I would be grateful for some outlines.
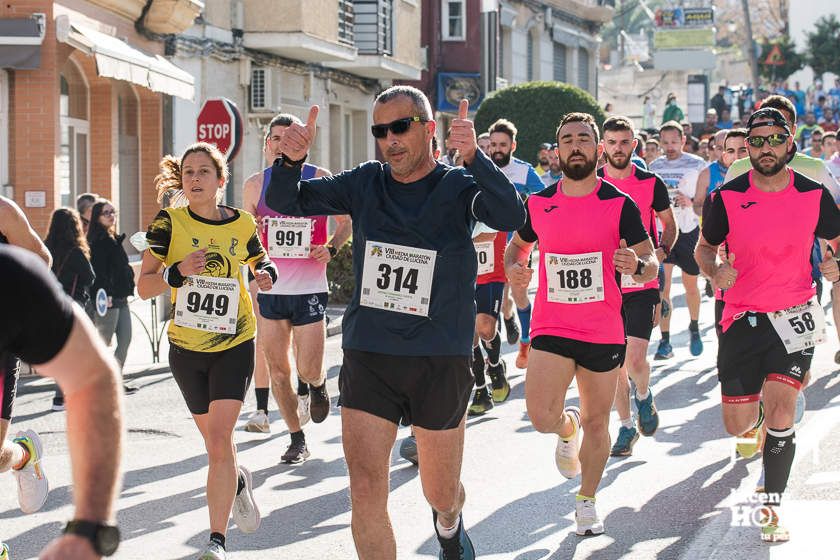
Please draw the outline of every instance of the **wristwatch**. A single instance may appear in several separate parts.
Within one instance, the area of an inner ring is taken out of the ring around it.
[[[116,551],[120,542],[120,534],[119,529],[115,526],[111,526],[103,523],[80,520],[71,520],[66,525],[63,531],[64,534],[71,534],[83,537],[90,541],[96,553],[102,556],[112,556]]]
[[[332,245],[326,245],[326,247],[329,253],[331,258],[333,258],[337,255],[338,249]]]
[[[637,276],[643,274],[644,269],[645,267],[645,263],[642,259],[638,259],[637,262],[637,266],[635,272],[632,274]]]

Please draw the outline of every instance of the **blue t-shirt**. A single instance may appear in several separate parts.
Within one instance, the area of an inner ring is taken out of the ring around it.
[[[528,195],[541,191],[545,186],[543,182],[532,165],[512,156],[510,162],[505,167],[500,169],[513,184],[519,192]]]

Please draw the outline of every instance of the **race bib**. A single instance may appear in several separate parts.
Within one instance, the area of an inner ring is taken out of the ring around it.
[[[643,288],[646,284],[637,282],[634,280],[632,275],[622,274],[621,277],[621,286],[623,289],[630,288]]]
[[[215,333],[235,334],[238,314],[239,294],[239,283],[237,279],[231,278],[220,278],[204,276],[190,276],[185,279],[184,285],[177,290],[174,325]]]
[[[825,320],[823,310],[814,296],[807,302],[801,305],[794,306],[784,310],[768,313],[767,315],[789,354],[797,352],[825,342]]]
[[[271,258],[291,258],[296,259],[309,258],[312,229],[312,220],[307,218],[284,217],[280,218],[268,218],[267,235],[268,253]]]
[[[494,258],[495,253],[493,241],[483,242],[475,243],[475,248],[478,264],[477,275],[487,274],[493,272],[495,267]]]
[[[604,290],[602,256],[601,251],[583,254],[573,255],[564,255],[548,253],[544,256],[548,289],[547,298],[548,302],[577,304],[604,301]]]
[[[361,290],[360,305],[390,311],[422,316],[428,316],[429,304],[436,257],[436,251],[420,249],[406,246],[370,241],[366,241]]]

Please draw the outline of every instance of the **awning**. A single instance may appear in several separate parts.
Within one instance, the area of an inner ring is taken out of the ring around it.
[[[124,41],[71,20],[65,15],[56,16],[56,32],[58,40],[95,57],[98,75],[131,82],[154,91],[190,100],[194,99],[195,88],[193,76],[179,68],[160,55],[148,55],[129,45]]]
[[[22,70],[38,69],[40,65],[40,49],[44,38],[45,28],[45,20],[42,13],[29,18],[0,19],[0,68],[6,68]]]

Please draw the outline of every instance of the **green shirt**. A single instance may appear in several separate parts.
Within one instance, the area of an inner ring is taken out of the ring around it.
[[[791,168],[800,173],[813,180],[821,183],[827,187],[836,202],[840,201],[840,186],[832,175],[823,161],[803,154],[797,151],[788,163]],[[734,162],[729,168],[724,179],[724,183],[728,182],[736,177],[745,173],[752,169],[752,166],[749,158],[742,158]]]

